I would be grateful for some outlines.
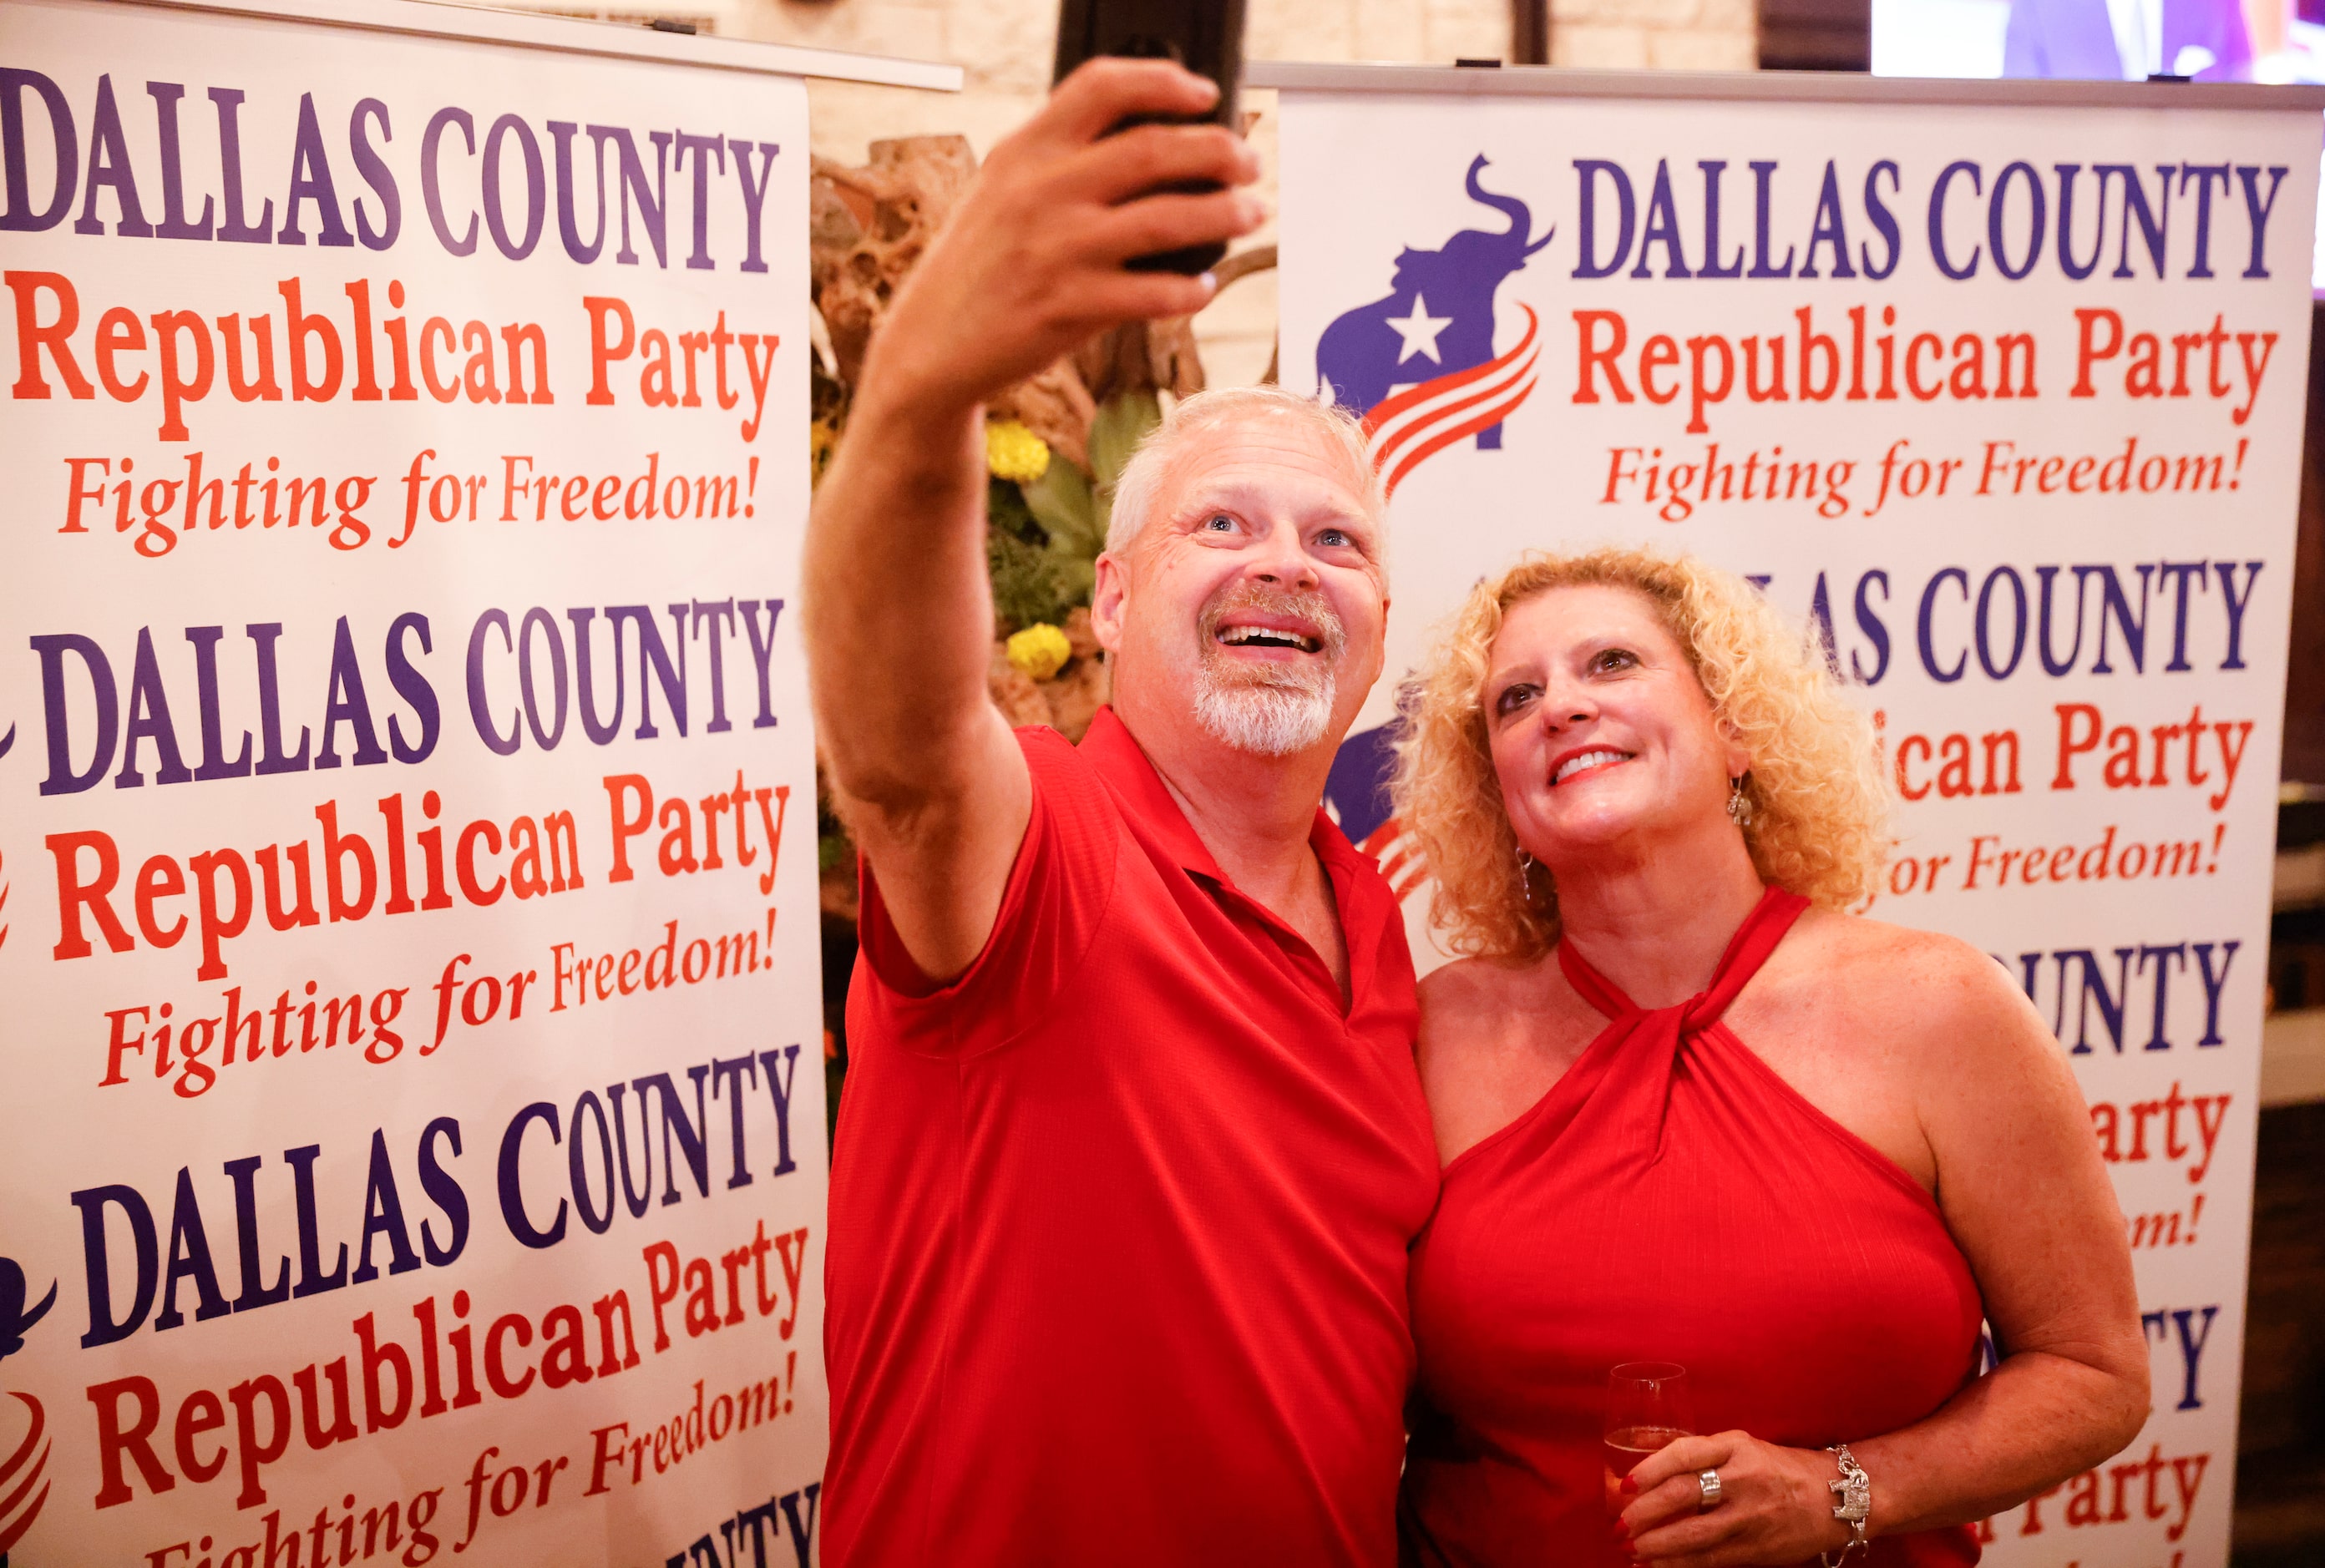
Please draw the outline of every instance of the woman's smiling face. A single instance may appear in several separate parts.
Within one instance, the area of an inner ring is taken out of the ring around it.
[[[1693,832],[1724,811],[1730,779],[1747,770],[1749,758],[1723,731],[1702,685],[1653,602],[1631,587],[1590,585],[1552,588],[1510,608],[1491,648],[1482,700],[1502,795],[1520,845],[1555,872],[1561,862],[1630,839]]]

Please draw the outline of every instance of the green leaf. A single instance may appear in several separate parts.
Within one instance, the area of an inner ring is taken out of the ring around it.
[[[1105,515],[1088,478],[1069,461],[1053,460],[1039,480],[1019,486],[1026,510],[1048,535],[1052,548],[1093,560],[1104,547]]]
[[[1091,602],[1094,590],[1094,558],[1054,558],[1058,553],[1053,544],[1052,576],[1060,595],[1061,613],[1078,605],[1087,607]]]
[[[854,853],[854,846],[844,835],[835,833],[818,835],[818,861],[820,872],[829,872],[847,864]]]
[[[1061,580],[1060,564],[1051,551],[998,529],[987,530],[987,564],[996,620],[1008,632],[1061,618],[1067,604]]]
[[[995,477],[988,480],[987,520],[990,526],[1030,544],[1042,545],[1047,542],[1047,531],[1029,509],[1020,487],[1014,482]]]
[[[1088,447],[1094,476],[1099,487],[1109,487],[1116,482],[1141,439],[1161,421],[1162,412],[1158,400],[1152,392],[1141,391],[1116,394],[1098,409],[1090,426]]]

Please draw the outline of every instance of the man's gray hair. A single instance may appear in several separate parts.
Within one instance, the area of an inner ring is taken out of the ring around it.
[[[1367,513],[1377,526],[1385,518],[1385,500],[1361,423],[1343,408],[1272,384],[1209,390],[1180,401],[1142,441],[1115,484],[1106,549],[1118,557],[1148,523],[1163,477],[1187,441],[1207,429],[1243,419],[1282,417],[1303,421],[1341,446]]]

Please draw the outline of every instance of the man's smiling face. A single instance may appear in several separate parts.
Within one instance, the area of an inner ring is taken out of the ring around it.
[[[1098,633],[1114,655],[1118,703],[1180,710],[1215,739],[1246,752],[1284,756],[1340,738],[1381,671],[1386,604],[1379,523],[1367,508],[1367,481],[1345,447],[1314,421],[1277,410],[1260,410],[1193,432],[1172,457],[1156,489],[1145,525],[1123,550],[1102,560],[1093,614]]]

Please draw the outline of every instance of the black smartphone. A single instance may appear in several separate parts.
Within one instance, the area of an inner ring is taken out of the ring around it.
[[[1237,99],[1245,28],[1245,0],[1062,0],[1053,79],[1061,80],[1087,59],[1107,56],[1171,60],[1218,85],[1219,96],[1211,113],[1182,123],[1215,123],[1239,131]],[[1192,276],[1207,272],[1223,257],[1227,247],[1222,241],[1134,258],[1125,264],[1132,271],[1168,271]],[[1219,189],[1216,182],[1196,181],[1164,188],[1185,193],[1207,193]],[[1131,120],[1114,129],[1121,131],[1144,121]]]

